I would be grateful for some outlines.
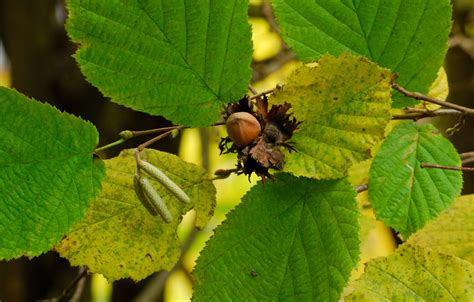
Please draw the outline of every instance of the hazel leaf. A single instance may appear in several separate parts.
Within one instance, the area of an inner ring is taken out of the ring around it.
[[[323,179],[332,178],[339,178],[347,175],[347,170],[354,164],[369,158],[371,148],[383,138],[385,126],[390,119],[392,73],[388,70],[380,67],[364,58],[346,53],[337,58],[328,55],[321,58],[317,67],[302,66],[293,73],[289,78],[286,85],[271,96],[271,103],[282,103],[287,102],[292,105],[293,113],[297,120],[302,122],[292,139],[296,152],[286,153],[284,170],[296,175]]]
[[[337,55],[346,52],[365,56],[370,60],[399,74],[398,83],[412,91],[427,93],[444,59],[448,46],[448,38],[451,27],[452,6],[450,0],[401,0],[385,1],[363,0],[271,0],[284,41],[292,48],[300,59],[306,62],[317,60],[325,54]],[[393,106],[399,108],[415,105],[417,101],[395,93]]]
[[[84,217],[89,204],[99,193],[100,185],[105,173],[103,162],[93,156],[98,140],[98,134],[94,125],[79,118],[59,111],[50,105],[35,101],[11,89],[0,87],[0,241],[0,259],[11,259],[23,256],[33,257],[49,250],[79,221]]]
[[[128,1],[114,0],[101,1],[93,0],[68,0],[69,17],[67,23],[67,31],[72,40],[81,45],[75,57],[82,71],[88,80],[116,103],[154,115],[162,115],[177,124],[192,126],[207,126],[216,121],[224,104],[237,101],[245,94],[251,75],[250,65],[252,56],[251,31],[247,16],[248,0],[211,1],[207,0],[179,1],[171,0],[132,0]]]
[[[103,184],[103,189],[97,200],[92,203],[85,217],[61,242],[56,248],[60,255],[68,259],[72,265],[80,265],[87,266],[90,272],[103,274],[109,281],[125,278],[131,278],[136,281],[143,279],[160,270],[170,270],[176,263],[180,254],[180,246],[176,232],[177,227],[185,213],[192,209],[196,212],[196,225],[202,228],[212,216],[215,205],[215,189],[205,170],[195,165],[183,161],[173,154],[147,149],[141,153],[141,157],[159,168],[184,190],[191,200],[189,204],[182,203],[164,187],[150,177],[150,180],[170,210],[173,219],[171,223],[165,223],[160,216],[152,216],[140,202],[134,190],[134,178],[136,166],[132,150],[122,151],[118,157],[106,161],[107,176]]]
[[[466,195],[457,198],[445,213],[441,214],[437,219],[429,223],[410,237],[408,243],[422,246],[441,253],[456,256],[466,260],[474,265],[474,195]]]
[[[421,168],[421,162],[449,166],[460,166],[461,164],[458,154],[451,142],[442,136],[436,128],[429,124],[420,126],[411,121],[401,123],[396,126],[384,141],[373,161],[370,169],[368,187],[369,199],[378,218],[399,232],[406,238],[449,207],[452,202],[460,193],[462,186],[462,175],[460,171],[455,171],[431,168]]]
[[[218,227],[199,257],[193,276],[196,280],[193,301],[337,301],[352,270],[357,263],[359,252],[359,213],[355,199],[355,192],[347,180],[318,180],[294,176],[286,173],[278,173],[275,181],[267,183],[264,188],[260,182],[248,192],[236,209],[232,211],[222,225]]]
[[[364,275],[358,280],[353,283],[354,292],[345,299],[345,301],[428,301],[470,301],[474,295],[474,266],[468,262],[456,257],[445,255],[416,246],[404,244],[391,256],[384,258],[378,258],[368,263]]]

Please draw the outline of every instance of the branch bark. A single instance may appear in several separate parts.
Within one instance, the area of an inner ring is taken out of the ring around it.
[[[463,114],[465,115],[474,116],[474,109],[473,109],[452,103],[446,102],[424,95],[420,93],[408,91],[408,90],[396,83],[393,83],[392,86],[393,88],[401,93],[406,96],[417,100],[424,100],[424,101],[439,105],[443,107],[453,109],[459,111]]]

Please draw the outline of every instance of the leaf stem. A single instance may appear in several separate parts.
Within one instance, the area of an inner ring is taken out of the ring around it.
[[[421,168],[435,168],[447,170],[465,171],[474,172],[474,167],[465,167],[447,166],[434,164],[426,163],[421,163]]]
[[[474,116],[474,109],[473,109],[455,104],[442,101],[416,92],[412,92],[408,90],[396,83],[393,83],[392,86],[393,88],[401,93],[406,96],[417,100],[422,100],[439,105],[446,108],[450,108],[461,112],[465,114],[466,115]]]
[[[121,138],[121,139],[96,149],[95,149],[94,153],[96,153],[100,151],[102,151],[109,148],[119,145],[125,142],[128,139]]]

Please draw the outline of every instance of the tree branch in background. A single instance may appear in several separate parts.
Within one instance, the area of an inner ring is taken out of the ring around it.
[[[44,302],[77,302],[81,301],[82,295],[84,290],[87,273],[86,269],[84,267],[80,267],[78,271],[78,275],[74,279],[68,286],[69,287],[65,288],[60,296],[55,298],[40,301]]]
[[[457,34],[455,35],[449,39],[449,48],[453,48],[458,47],[460,48],[472,58],[474,58],[474,40],[471,38],[467,37],[463,34]]]
[[[277,23],[275,19],[271,5],[269,0],[263,0],[262,10],[264,17],[269,24],[273,32],[278,33],[276,34],[280,35],[280,31]],[[282,46],[286,47],[288,46],[284,45]]]
[[[462,153],[461,152],[460,157],[462,161],[462,164],[466,164],[469,163],[474,162],[474,152],[468,152],[464,153]]]
[[[186,240],[181,247],[181,254],[180,258],[177,263],[174,267],[170,272],[165,271],[161,271],[153,277],[153,278],[145,287],[142,291],[136,298],[133,302],[159,301],[163,295],[165,287],[166,282],[171,274],[175,271],[180,269],[185,272],[191,283],[193,282],[192,278],[187,271],[183,265],[183,257],[187,252],[192,245],[199,231],[197,228],[193,228],[191,232]]]
[[[257,62],[253,62],[252,67],[253,69],[252,82],[256,82],[261,80],[267,77],[267,76],[283,67],[285,64],[297,58],[294,53],[290,50],[285,48],[276,55],[272,57],[262,61]]]

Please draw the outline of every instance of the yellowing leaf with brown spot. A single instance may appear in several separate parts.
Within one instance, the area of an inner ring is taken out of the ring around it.
[[[390,119],[392,73],[388,70],[380,67],[363,57],[356,56],[346,53],[337,58],[328,55],[321,58],[317,67],[302,66],[292,74],[283,88],[274,93],[271,98],[271,103],[291,103],[293,112],[297,120],[303,122],[292,138],[296,152],[287,153],[284,170],[295,175],[324,179],[331,178],[339,178],[347,175],[347,170],[354,164],[369,158],[371,154],[370,149],[383,138],[385,126]]]
[[[105,161],[107,173],[99,198],[92,203],[85,217],[60,243],[56,248],[60,255],[68,259],[72,265],[79,265],[86,266],[90,272],[103,274],[109,281],[125,278],[131,278],[137,281],[145,278],[153,273],[163,269],[170,270],[176,263],[180,254],[180,244],[177,236],[176,229],[181,220],[181,216],[193,208],[196,212],[196,223],[198,227],[203,227],[212,215],[215,204],[215,189],[205,170],[197,166],[183,161],[175,155],[149,149],[141,153],[141,157],[159,168],[184,190],[191,199],[191,204],[184,204],[157,182],[148,177],[171,211],[173,218],[172,223],[165,223],[160,216],[152,217],[139,201],[133,188],[133,177],[135,173],[136,166],[132,150],[125,150],[118,157]]]

